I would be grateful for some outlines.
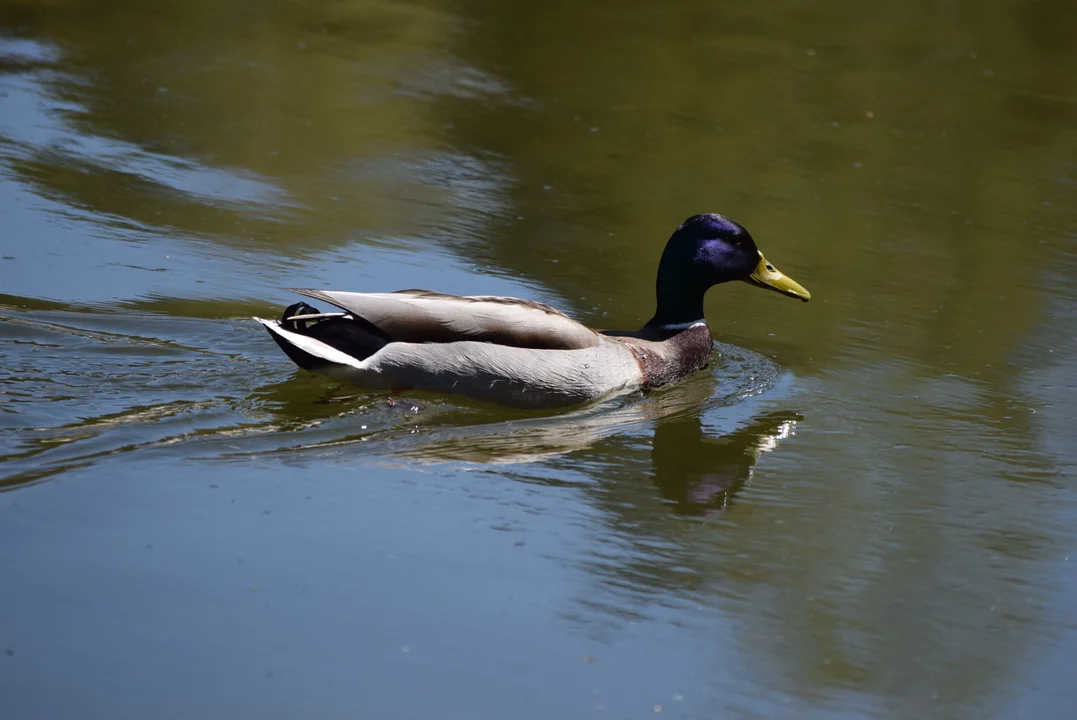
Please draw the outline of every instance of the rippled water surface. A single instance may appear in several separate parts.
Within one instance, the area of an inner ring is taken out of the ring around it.
[[[0,717],[635,718],[1070,717],[1077,702],[1077,151],[1077,16],[1071,3],[769,3],[357,2],[92,2],[10,0],[0,3]],[[706,310],[717,341],[713,367],[670,388],[561,413],[517,413],[432,395],[369,393],[296,370],[250,316],[277,314],[295,286],[381,291],[410,287],[535,298],[601,328],[634,328],[651,315],[656,258],[678,222],[699,211],[722,211],[748,226],[769,259],[813,292],[807,306],[739,283],[711,291]]]

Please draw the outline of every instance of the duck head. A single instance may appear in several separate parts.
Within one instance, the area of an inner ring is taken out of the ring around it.
[[[715,284],[739,280],[807,302],[811,294],[800,285],[780,272],[762,255],[748,231],[738,223],[718,214],[701,214],[690,217],[679,226],[668,241],[660,261],[656,286],[658,310],[647,326],[677,329],[703,320],[703,298],[707,290]]]

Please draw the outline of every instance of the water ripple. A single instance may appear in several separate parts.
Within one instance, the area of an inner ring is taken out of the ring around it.
[[[717,345],[713,369],[655,393],[628,395],[564,413],[520,413],[414,392],[403,398],[363,392],[293,370],[268,343],[253,342],[260,335],[250,323],[232,318],[200,319],[127,312],[101,313],[57,309],[32,311],[0,305],[0,337],[12,350],[0,399],[0,417],[7,418],[0,432],[0,487],[8,489],[31,483],[107,455],[132,452],[176,452],[224,461],[256,455],[286,453],[298,461],[396,457],[420,464],[448,462],[504,465],[540,460],[584,449],[611,437],[646,437],[656,421],[706,417],[709,412],[735,405],[774,386],[780,370],[762,356],[730,345]]]

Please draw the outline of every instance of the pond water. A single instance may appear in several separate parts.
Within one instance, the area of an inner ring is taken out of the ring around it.
[[[1071,717],[1077,696],[1077,105],[1077,4],[1058,2],[769,3],[357,2],[7,0],[0,16],[0,717],[636,718]],[[297,370],[249,316],[278,314],[294,286],[375,291],[420,287],[461,294],[506,294],[547,302],[598,328],[637,328],[652,312],[656,259],[676,224],[695,212],[722,212],[746,224],[769,259],[813,292],[807,305],[737,283],[710,292],[706,312],[717,341],[714,366],[666,390],[559,413],[515,413],[432,395],[369,393]]]

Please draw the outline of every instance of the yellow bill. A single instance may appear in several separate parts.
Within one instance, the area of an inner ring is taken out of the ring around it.
[[[760,259],[755,269],[745,281],[751,284],[778,292],[789,296],[798,298],[805,302],[809,301],[811,297],[810,293],[799,284],[779,271],[760,254]]]

